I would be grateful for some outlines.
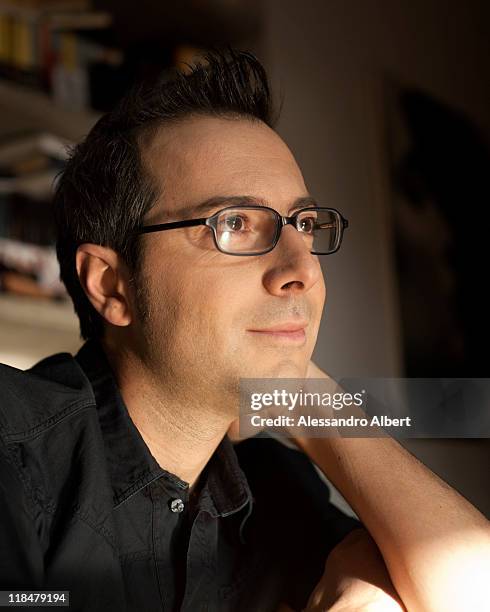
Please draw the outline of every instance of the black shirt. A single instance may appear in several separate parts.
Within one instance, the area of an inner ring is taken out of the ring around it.
[[[225,436],[200,476],[196,497],[190,500],[188,484],[159,466],[130,418],[101,344],[89,339],[75,357],[66,352],[52,355],[25,371],[0,364],[0,589],[49,589],[70,590],[70,610],[103,611],[230,611],[263,612],[274,610],[281,601],[301,610],[322,574],[328,552],[353,529],[362,525],[329,503],[329,490],[305,455],[267,436],[251,438],[235,445]]]

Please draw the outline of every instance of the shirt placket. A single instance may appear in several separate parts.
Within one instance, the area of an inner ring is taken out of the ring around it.
[[[152,502],[152,548],[155,576],[164,612],[172,612],[179,609],[179,605],[185,583],[185,550],[187,546],[186,522],[188,511],[188,505],[189,493],[187,484],[180,481],[163,476],[150,485],[150,494]]]
[[[218,522],[216,517],[207,510],[200,509],[196,516],[191,529],[187,554],[185,594],[182,603],[181,612],[213,612],[216,605],[213,588],[216,578],[216,564],[217,538]]]

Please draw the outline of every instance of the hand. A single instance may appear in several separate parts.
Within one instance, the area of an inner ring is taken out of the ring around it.
[[[326,373],[317,366],[314,362],[310,360],[307,369],[306,378],[331,378]],[[245,439],[244,437],[239,435],[239,420],[237,417],[231,424],[227,432],[228,437],[234,442],[237,442]]]
[[[231,424],[228,430],[227,429],[227,434],[231,441],[234,442],[238,442],[245,438],[242,438],[239,434],[239,418],[236,418]]]

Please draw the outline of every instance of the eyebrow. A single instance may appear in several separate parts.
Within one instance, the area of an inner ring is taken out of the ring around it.
[[[269,207],[268,203],[261,199],[253,196],[245,195],[238,195],[236,196],[214,196],[198,204],[185,206],[175,211],[165,211],[163,214],[164,219],[168,220],[178,215],[180,221],[203,215],[208,212],[223,206],[260,206]],[[297,209],[318,205],[315,199],[309,195],[296,198],[289,210],[288,214]]]

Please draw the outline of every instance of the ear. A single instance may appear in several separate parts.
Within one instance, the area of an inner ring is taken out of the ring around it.
[[[132,320],[131,303],[129,298],[130,288],[129,280],[130,276],[127,266],[116,252],[110,248],[90,243],[84,243],[78,247],[76,255],[76,267],[80,283],[91,303],[100,315],[110,323],[119,326],[128,326]]]

